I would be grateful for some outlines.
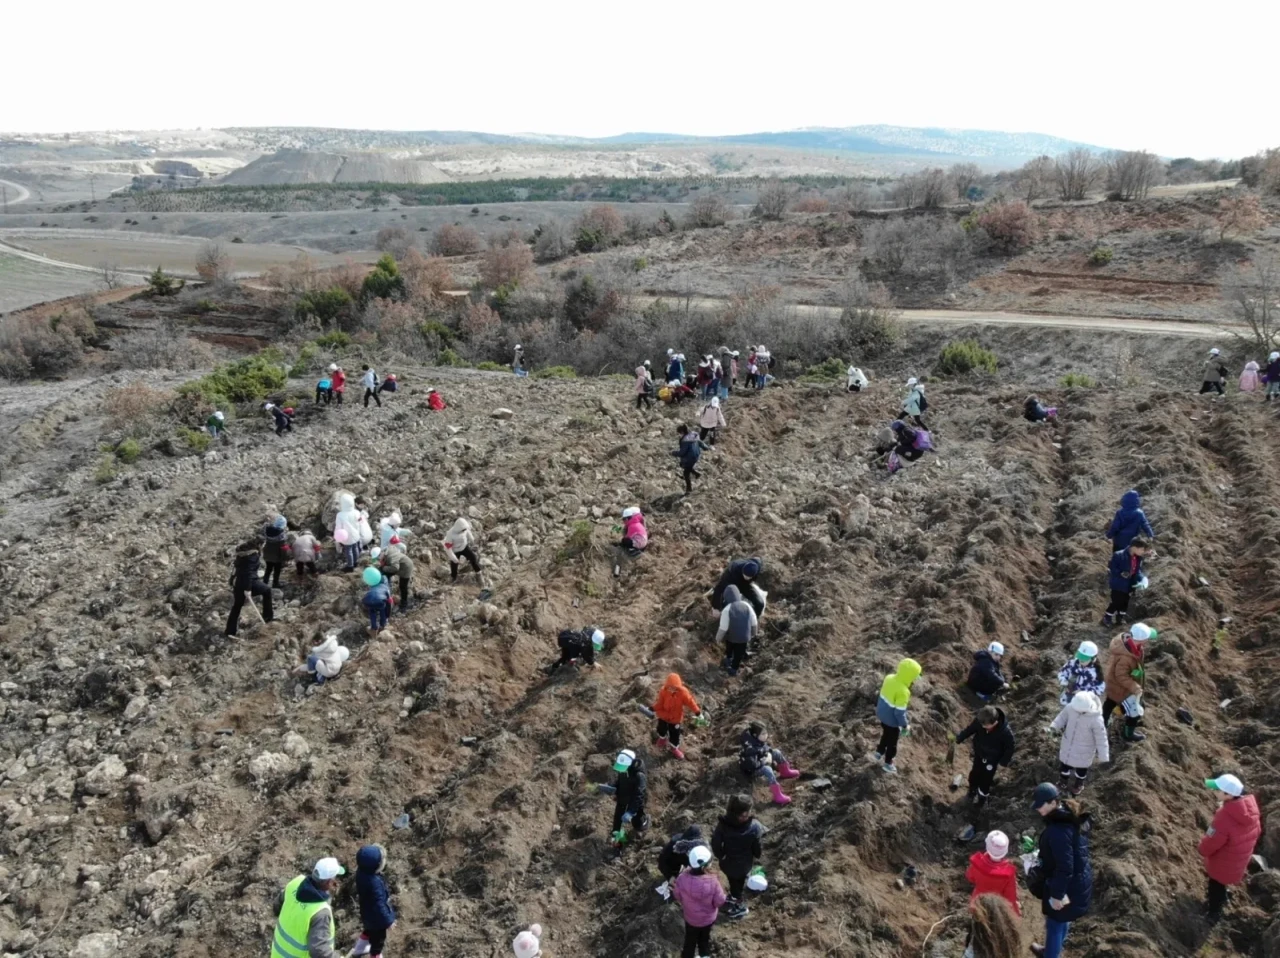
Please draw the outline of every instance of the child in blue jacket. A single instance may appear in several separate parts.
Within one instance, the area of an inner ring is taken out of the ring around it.
[[[369,588],[362,600],[362,604],[369,614],[370,629],[371,633],[376,633],[386,628],[391,608],[391,589],[387,578],[384,574],[380,583]]]
[[[367,941],[369,954],[376,958],[381,958],[388,931],[396,924],[397,916],[389,901],[389,892],[382,874],[386,860],[385,850],[381,845],[371,844],[361,848],[357,855],[357,866],[356,881],[362,928],[361,938]],[[357,951],[363,951],[362,947],[358,944]]]
[[[1122,496],[1120,509],[1116,512],[1107,534],[1112,543],[1113,552],[1124,550],[1137,535],[1144,535],[1149,539],[1155,539],[1155,534],[1141,506],[1141,497],[1137,490],[1130,490]]]
[[[1140,535],[1133,538],[1125,549],[1117,551],[1113,554],[1109,566],[1110,603],[1102,621],[1103,626],[1111,626],[1118,623],[1123,624],[1127,618],[1129,603],[1132,591],[1140,585],[1145,578],[1141,571],[1142,562],[1150,548],[1150,541]]]
[[[692,493],[692,478],[701,476],[696,470],[702,451],[712,448],[697,437],[687,425],[681,423],[677,428],[677,432],[680,437],[679,448],[670,454],[679,459],[683,473],[686,495]]]

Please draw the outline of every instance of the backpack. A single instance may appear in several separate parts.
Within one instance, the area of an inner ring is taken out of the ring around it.
[[[778,361],[777,356],[771,355],[768,362],[768,368],[772,369],[776,368]]]
[[[927,411],[928,407],[928,403],[926,398],[923,392],[920,392],[919,407],[922,415]]]
[[[917,430],[913,445],[914,449],[922,451],[932,451],[934,447],[931,440],[931,434],[926,430]]]

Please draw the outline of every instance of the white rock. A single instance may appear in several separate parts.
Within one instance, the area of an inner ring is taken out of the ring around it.
[[[114,931],[91,933],[80,937],[71,953],[70,958],[111,958],[119,952],[120,946],[120,937],[118,932]]]
[[[146,696],[142,695],[138,695],[130,699],[123,713],[124,720],[130,722],[135,720],[144,714],[148,708],[149,702]]]
[[[106,795],[111,793],[115,788],[127,775],[127,769],[123,761],[115,754],[108,756],[87,773],[83,787],[86,793],[92,795]]]
[[[296,758],[302,758],[307,756],[310,752],[310,746],[303,736],[293,730],[284,735],[283,746],[285,753]]]
[[[511,420],[514,416],[514,411],[505,407],[498,407],[490,414],[491,418],[502,420]]]
[[[249,764],[249,773],[260,786],[283,777],[291,773],[295,767],[293,759],[289,756],[281,753],[263,752],[251,760]]]

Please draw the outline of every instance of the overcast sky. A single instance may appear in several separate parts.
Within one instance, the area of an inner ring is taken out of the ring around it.
[[[40,132],[278,125],[607,135],[630,131],[719,134],[872,123],[1042,132],[1113,148],[1145,148],[1164,155],[1237,156],[1280,144],[1280,113],[1269,100],[1280,5],[1273,1],[1193,8],[1156,0],[1116,0],[1108,4],[993,0],[867,4],[836,0],[801,0],[772,4],[697,0],[490,2],[300,2],[228,0],[219,3],[110,6],[72,0],[58,5],[12,2],[1,11],[0,130]]]

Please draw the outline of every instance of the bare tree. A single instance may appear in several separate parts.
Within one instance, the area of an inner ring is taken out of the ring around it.
[[[1163,174],[1163,168],[1159,158],[1146,151],[1125,151],[1111,153],[1106,164],[1108,194],[1124,201],[1145,199],[1151,187],[1157,183]]]
[[[1018,172],[1016,178],[1017,190],[1019,194],[1029,206],[1039,199],[1048,195],[1054,180],[1055,166],[1054,160],[1045,154],[1028,161]]]
[[[866,183],[856,182],[845,187],[838,196],[838,204],[849,212],[860,212],[870,209],[872,202],[872,191]]]
[[[694,228],[722,226],[729,219],[730,210],[725,200],[721,195],[714,193],[708,193],[697,196],[690,205],[686,219],[689,226]]]
[[[535,258],[540,262],[549,262],[560,259],[568,255],[572,248],[567,227],[559,220],[549,220],[541,225],[536,231],[534,247]]]
[[[980,167],[973,163],[960,163],[952,166],[950,170],[950,177],[958,199],[964,202],[968,197],[970,189],[976,185],[983,175]]]
[[[919,205],[925,208],[940,208],[946,203],[950,196],[950,185],[946,172],[941,168],[931,168],[920,173],[922,197]]]
[[[1060,198],[1065,201],[1077,201],[1085,199],[1087,195],[1097,184],[1102,171],[1102,165],[1097,155],[1085,147],[1077,147],[1058,157],[1055,163],[1055,179]]]
[[[1220,276],[1220,292],[1225,303],[1235,320],[1248,328],[1254,346],[1263,351],[1272,349],[1280,338],[1280,314],[1277,310],[1277,297],[1280,293],[1280,260],[1270,253],[1258,255],[1249,266],[1227,266]]]
[[[98,281],[105,290],[114,290],[120,288],[124,285],[124,278],[117,264],[108,262],[101,262],[98,267],[99,277]]]
[[[232,268],[232,262],[230,257],[221,241],[213,240],[204,244],[197,258],[196,265],[196,271],[203,282],[212,285],[226,282],[231,278]]]
[[[414,248],[414,238],[405,228],[398,226],[387,226],[379,230],[375,239],[375,246],[378,251],[390,253],[395,260],[399,261],[404,259],[410,249]]]
[[[1264,228],[1268,224],[1263,213],[1259,196],[1251,192],[1242,192],[1224,198],[1219,201],[1218,215],[1219,243],[1224,242],[1229,231],[1241,234],[1252,233]]]
[[[895,205],[905,208],[913,208],[920,205],[923,192],[923,185],[919,177],[913,174],[901,178],[893,187],[891,195]]]
[[[758,194],[757,207],[760,216],[766,219],[777,220],[781,219],[787,208],[790,198],[790,189],[780,181],[774,180],[765,184]]]

